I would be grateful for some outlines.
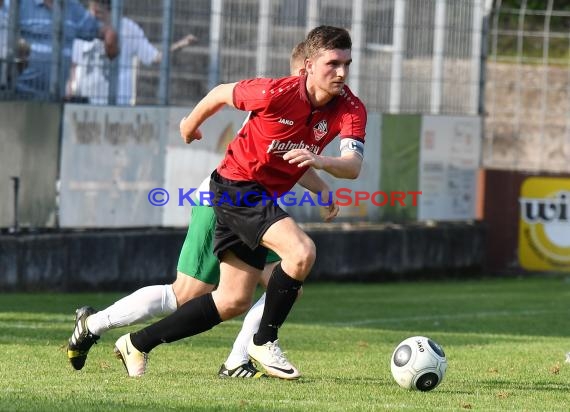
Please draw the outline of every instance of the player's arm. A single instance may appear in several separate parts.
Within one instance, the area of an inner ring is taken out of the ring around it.
[[[75,39],[72,46],[71,60],[71,64],[70,69],[68,80],[66,84],[66,97],[71,97],[76,93],[77,89],[77,73],[78,65],[81,61],[81,40]]]
[[[173,43],[170,47],[170,52],[173,53],[177,52],[180,50],[197,42],[198,38],[192,34],[189,34],[181,39]],[[155,64],[161,62],[163,55],[161,51],[157,51],[157,52],[151,63]],[[145,35],[145,41],[148,42],[148,40]],[[150,46],[153,47],[155,46]]]
[[[170,46],[170,50],[171,52],[175,52],[193,44],[197,42],[198,38],[192,34],[188,34],[179,40],[174,43]]]
[[[331,190],[327,183],[321,178],[313,168],[309,168],[301,177],[298,181],[299,185],[315,194],[322,192]]]
[[[198,140],[203,137],[199,128],[203,122],[217,112],[225,105],[235,107],[233,103],[233,91],[236,83],[228,83],[226,84],[221,84],[212,89],[194,108],[188,115],[181,120],[180,125],[180,131],[182,139],[189,144],[194,140]]]
[[[356,179],[359,175],[362,165],[364,149],[364,145],[360,140],[346,137],[341,140],[340,150],[341,154],[339,157],[317,155],[310,151],[305,149],[295,149],[286,153],[283,158],[291,164],[296,164],[300,167],[310,166],[316,169],[323,170],[332,175],[338,178],[351,179]]]
[[[313,193],[321,196],[322,204],[326,204],[328,206],[323,206],[321,215],[324,221],[328,222],[336,217],[339,212],[339,207],[334,198],[334,195],[327,183],[321,178],[313,168],[309,168],[299,180],[298,183],[303,187]]]
[[[76,73],[77,69],[77,65],[76,63],[72,63],[70,67],[69,78],[66,84],[66,97],[70,97],[75,94],[77,77]]]
[[[120,50],[119,45],[118,35],[112,26],[106,24],[101,27],[99,35],[102,40],[103,40],[105,52],[109,59],[113,59],[118,56]]]
[[[359,175],[361,170],[363,158],[355,153],[344,153],[340,157],[322,156],[321,157],[322,166],[319,168],[338,178],[351,179],[356,179]]]

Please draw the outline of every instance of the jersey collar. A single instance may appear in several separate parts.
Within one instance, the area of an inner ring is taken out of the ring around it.
[[[312,112],[320,111],[321,112],[332,110],[337,104],[339,100],[339,96],[336,96],[327,103],[326,105],[318,107],[313,107],[311,102],[308,96],[308,93],[306,85],[307,77],[306,75],[302,76],[299,76],[299,91],[301,99],[310,107]]]

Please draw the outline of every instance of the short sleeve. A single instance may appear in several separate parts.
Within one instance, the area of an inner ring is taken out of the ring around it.
[[[150,65],[156,60],[160,52],[150,43],[141,27],[133,21],[129,19],[123,19],[123,24],[126,25],[123,38],[133,44],[133,52],[143,65]]]
[[[366,133],[367,113],[364,105],[360,102],[356,102],[347,112],[342,115],[341,122],[342,122],[341,126],[340,137],[343,138],[348,137],[357,139],[363,141],[363,143]]]
[[[98,38],[102,25],[102,23],[92,15],[81,4],[76,1],[69,2],[72,18],[77,28],[76,37],[85,40],[92,40]]]
[[[268,106],[271,101],[272,91],[274,83],[274,79],[258,78],[256,79],[242,80],[235,85],[233,92],[233,102],[235,107],[240,110],[249,111],[261,111],[268,107]]]
[[[81,64],[81,52],[83,40],[76,39],[73,41],[72,52],[72,63],[75,64]]]

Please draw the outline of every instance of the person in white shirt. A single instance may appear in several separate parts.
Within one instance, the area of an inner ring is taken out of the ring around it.
[[[111,61],[106,54],[101,40],[86,41],[77,39],[73,43],[71,72],[66,94],[70,100],[88,101],[93,104],[109,104],[109,87],[111,71]],[[136,59],[144,65],[149,65],[160,62],[163,54],[149,41],[141,27],[136,22],[126,17],[122,17],[120,25],[119,45],[120,49],[118,64],[119,63],[116,103],[118,105],[130,105],[135,104],[136,91],[133,82],[134,69],[137,64]],[[110,21],[110,0],[90,0],[88,8],[91,13],[103,21]],[[171,46],[171,51],[176,51],[193,43],[197,40],[195,36],[189,35]]]

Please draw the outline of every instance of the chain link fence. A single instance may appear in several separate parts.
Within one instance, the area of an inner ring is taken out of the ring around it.
[[[339,0],[111,0],[108,4],[111,20],[120,33],[122,54],[113,65],[105,58],[101,46],[90,49],[83,43],[83,58],[72,61],[81,76],[92,75],[94,71],[102,72],[106,81],[103,92],[98,85],[78,88],[76,79],[63,69],[37,87],[51,93],[43,94],[41,99],[62,100],[67,97],[94,103],[192,105],[216,84],[257,76],[287,76],[289,53],[311,28],[323,23],[350,28],[353,39],[353,64],[351,68],[350,86],[366,103],[370,111],[397,113],[424,113],[477,114],[480,110],[481,50],[484,0],[358,0],[351,2]],[[25,28],[18,19],[25,14],[24,5],[37,2],[33,0],[13,1],[2,10],[12,34],[7,54],[1,58],[9,68],[4,73],[17,73],[15,65],[18,27]],[[59,19],[61,30],[44,30],[43,34],[52,40],[50,59],[45,64],[51,67],[67,67],[56,60],[69,60],[78,55],[66,41],[65,19]],[[4,81],[1,96],[6,99],[35,97],[18,93],[18,83]],[[173,45],[191,33],[196,40],[177,48]],[[75,0],[54,0],[63,10]],[[37,56],[35,44],[31,44],[30,67]],[[36,32],[23,35],[32,42],[43,33]],[[133,45],[140,43],[147,47],[142,51]],[[156,60],[157,51],[162,51],[162,56]],[[86,8],[93,2],[83,2]]]
[[[483,162],[485,167],[514,170],[556,172],[570,172],[570,4],[567,0],[515,1],[496,0],[490,16],[489,49],[486,74],[485,103],[486,111]]]

